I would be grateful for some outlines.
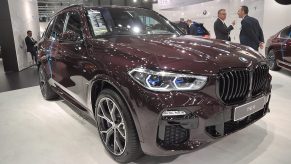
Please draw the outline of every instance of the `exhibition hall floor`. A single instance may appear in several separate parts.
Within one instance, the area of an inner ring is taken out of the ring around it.
[[[77,113],[75,109],[62,100],[50,101],[45,101],[42,97],[38,86],[6,92],[0,93],[0,163],[3,164],[101,164],[111,164],[115,163],[104,150],[96,131],[95,127]],[[270,105],[271,111],[267,116],[252,125],[213,144],[198,151],[183,155],[172,157],[152,157],[146,156],[135,162],[137,163],[148,164],[154,163],[197,164],[230,164],[237,163],[241,164],[252,163],[259,164],[257,163],[271,164],[290,163],[291,155],[291,109],[290,105],[291,99],[291,73],[283,70],[279,72],[272,72],[273,78],[273,85],[272,96]]]
[[[0,93],[2,92],[19,89],[23,88],[30,87],[38,85],[38,70],[36,66],[32,66],[25,69],[21,71],[17,72],[13,72],[5,73],[4,71],[3,62],[1,58],[0,60]]]

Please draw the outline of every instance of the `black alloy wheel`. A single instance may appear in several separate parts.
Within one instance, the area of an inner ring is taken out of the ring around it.
[[[38,71],[39,73],[39,83],[42,95],[46,100],[49,100],[57,98],[58,96],[52,89],[49,83],[48,82],[46,75],[42,66],[40,66]]]
[[[108,89],[104,89],[99,95],[96,102],[95,107],[96,110],[95,115],[98,129],[101,140],[106,149],[115,160],[119,162],[129,162],[139,158],[142,154],[138,137],[134,124],[128,109],[118,94],[112,90]]]
[[[270,69],[271,70],[275,71],[280,70],[280,67],[277,65],[276,58],[275,54],[273,50],[270,50],[268,54],[267,55],[268,64]]]

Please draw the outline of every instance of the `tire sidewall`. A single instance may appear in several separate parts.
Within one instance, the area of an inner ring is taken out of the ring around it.
[[[100,138],[100,139],[106,150],[115,160],[119,162],[123,162],[123,160],[129,153],[129,149],[130,145],[129,138],[130,133],[133,133],[135,127],[131,124],[133,124],[131,116],[127,107],[123,101],[117,93],[109,89],[104,89],[100,94],[97,99],[95,106],[96,111],[95,112],[95,118],[98,131]],[[97,119],[97,108],[98,104],[102,98],[108,98],[112,99],[119,109],[122,116],[123,117],[126,130],[126,146],[124,152],[120,155],[117,156],[117,155],[112,154],[110,150],[109,151],[106,145],[103,141],[102,136],[100,132],[100,130]]]
[[[276,62],[276,58],[277,59],[275,54],[273,50],[270,50],[268,54],[268,60],[269,66],[271,70],[278,70],[279,68]],[[272,65],[270,65],[270,57],[273,56]]]

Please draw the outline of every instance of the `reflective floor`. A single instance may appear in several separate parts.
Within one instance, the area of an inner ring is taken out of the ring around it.
[[[19,72],[15,72],[7,73],[4,72],[3,63],[2,59],[0,59],[0,93],[2,92],[19,89],[23,88],[30,87],[38,85],[38,70],[36,66],[33,66],[25,69]]]
[[[101,143],[94,126],[85,119],[76,113],[76,109],[72,107],[62,100],[50,101],[45,101],[42,97],[38,87],[32,87],[23,89],[0,93],[0,164],[102,164],[111,164],[115,163],[105,151]],[[188,164],[230,164],[237,163],[241,164],[252,163],[269,163],[271,164],[290,163],[291,155],[291,109],[290,105],[291,101],[291,73],[284,71],[272,72],[273,78],[273,90],[271,102],[271,113],[259,121],[243,130],[229,136],[201,150],[188,154],[172,157],[152,157],[146,156],[135,162],[143,164],[159,163]]]

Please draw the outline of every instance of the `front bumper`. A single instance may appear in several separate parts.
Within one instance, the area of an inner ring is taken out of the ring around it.
[[[247,126],[263,117],[269,110],[269,106],[271,87],[270,83],[271,76],[262,93],[248,99],[243,102],[232,105],[226,105],[218,98],[216,90],[216,77],[210,77],[207,85],[202,90],[195,92],[181,92],[155,93],[147,90],[132,81],[132,88],[127,90],[128,98],[131,99],[130,107],[135,110],[136,115],[141,131],[141,147],[145,154],[156,156],[166,156],[187,153],[201,148],[227,135]],[[263,96],[268,97],[263,109],[239,121],[233,121],[233,112],[235,107],[239,106],[252,101]],[[180,117],[163,117],[162,113],[167,110],[181,110],[186,111],[187,115]]]

